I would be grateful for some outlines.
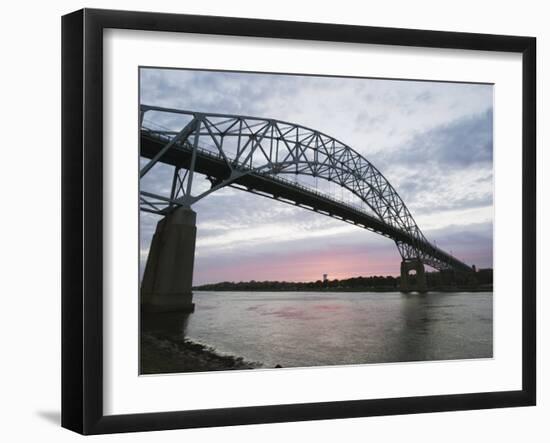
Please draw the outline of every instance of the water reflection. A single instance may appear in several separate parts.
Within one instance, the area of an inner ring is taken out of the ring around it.
[[[492,293],[439,293],[417,294],[384,293],[224,292],[195,292],[196,311],[192,315],[166,314],[143,319],[143,325],[146,329],[182,335],[192,340],[212,347],[222,353],[242,357],[249,361],[262,362],[265,367],[281,366],[286,367],[436,360],[492,357]]]

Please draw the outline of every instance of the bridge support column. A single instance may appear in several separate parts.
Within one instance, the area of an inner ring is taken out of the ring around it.
[[[400,288],[401,292],[406,292],[417,291],[421,293],[427,292],[427,286],[425,273],[423,264],[420,260],[414,259],[412,260],[403,260],[401,263]],[[416,273],[414,281],[408,273],[413,269]]]
[[[196,232],[196,213],[189,208],[180,207],[158,222],[155,233],[152,240],[141,287],[141,307],[146,312],[193,312],[194,308],[192,301],[192,285]]]

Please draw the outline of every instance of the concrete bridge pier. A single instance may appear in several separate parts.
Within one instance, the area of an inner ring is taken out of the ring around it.
[[[425,272],[423,263],[417,259],[410,259],[408,260],[403,260],[401,263],[400,286],[401,292],[407,292],[416,291],[422,293],[427,292],[427,286]],[[414,270],[416,274],[414,278],[409,273]]]
[[[196,232],[196,213],[189,208],[179,207],[158,222],[151,244],[141,286],[141,304],[143,312],[180,312],[189,313],[194,311],[194,305],[192,301],[192,285]]]

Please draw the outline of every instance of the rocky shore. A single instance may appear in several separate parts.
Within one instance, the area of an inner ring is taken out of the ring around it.
[[[262,367],[261,363],[255,362],[249,362],[240,357],[224,355],[217,352],[212,348],[194,342],[190,340],[172,335],[155,332],[145,332],[141,334],[140,374],[157,374],[212,371],[221,370],[252,369]]]

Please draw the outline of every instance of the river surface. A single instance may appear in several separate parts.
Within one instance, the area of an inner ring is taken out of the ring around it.
[[[192,340],[215,348],[218,352],[242,357],[247,361],[261,362],[264,367],[294,367],[457,359],[491,358],[493,351],[492,313],[493,309],[492,293],[445,293],[413,294],[354,292],[219,292],[195,291],[194,296],[196,310],[189,318],[184,335]]]

